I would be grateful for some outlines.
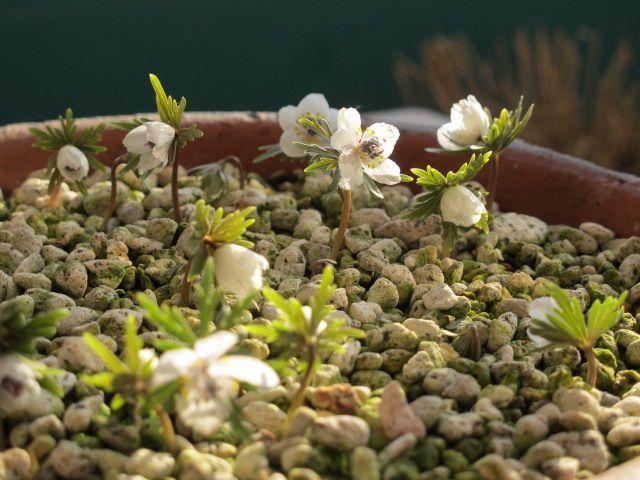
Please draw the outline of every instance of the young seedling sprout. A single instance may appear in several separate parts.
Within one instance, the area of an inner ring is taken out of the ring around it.
[[[60,127],[45,126],[45,130],[30,128],[29,132],[37,138],[33,146],[53,153],[48,162],[46,175],[49,179],[49,194],[48,207],[54,207],[58,205],[59,196],[61,185],[65,181],[73,185],[82,192],[87,193],[83,181],[87,176],[91,167],[103,172],[107,171],[106,167],[94,156],[107,150],[100,143],[105,125],[101,124],[78,133],[76,123],[71,109],[67,108],[64,115],[59,117]]]
[[[192,225],[192,233],[184,245],[189,254],[189,259],[184,271],[180,302],[183,306],[188,304],[191,280],[201,272],[208,257],[212,257],[215,265],[215,279],[221,291],[231,293],[243,298],[262,288],[262,274],[269,266],[268,261],[262,256],[250,250],[254,244],[242,238],[247,228],[254,223],[254,219],[248,217],[255,211],[255,207],[249,207],[239,211],[235,211],[225,216],[222,208],[213,209],[202,200],[197,200]]]
[[[157,111],[161,121],[150,121],[146,119],[136,119],[130,123],[114,123],[116,127],[129,130],[123,141],[124,145],[133,157],[121,174],[135,168],[143,179],[152,173],[168,165],[172,166],[172,175],[171,186],[174,220],[180,224],[181,218],[178,187],[179,157],[180,149],[185,147],[187,143],[202,136],[202,131],[198,130],[195,124],[188,127],[182,127],[182,116],[186,108],[187,102],[183,96],[179,103],[172,96],[167,96],[158,78],[154,74],[149,74],[150,80],[156,95]]]
[[[450,116],[450,122],[443,125],[437,130],[437,140],[442,148],[428,148],[427,151],[438,153],[451,153],[474,152],[479,153],[492,152],[492,160],[490,165],[489,192],[487,205],[491,213],[497,188],[500,155],[521,133],[530,119],[535,105],[531,104],[523,116],[523,97],[521,97],[517,106],[513,112],[503,108],[498,117],[493,118],[491,112],[482,106],[472,94],[452,106]]]
[[[331,352],[342,350],[341,344],[352,338],[360,338],[365,334],[360,330],[347,327],[343,318],[331,316],[335,309],[330,302],[336,288],[333,282],[335,269],[328,265],[324,269],[319,287],[315,295],[310,298],[308,306],[304,306],[295,298],[286,299],[277,292],[269,288],[263,290],[264,298],[272,303],[279,311],[279,316],[269,324],[262,325],[254,324],[248,326],[251,333],[265,337],[268,343],[276,342],[284,347],[276,364],[285,365],[293,358],[302,358],[297,369],[304,372],[299,386],[290,404],[288,418],[303,404],[306,387],[310,385],[315,373],[321,365],[321,357]]]
[[[209,201],[215,201],[223,197],[228,193],[229,187],[229,180],[224,167],[229,164],[234,166],[238,170],[239,178],[239,186],[240,190],[244,190],[246,183],[246,172],[242,163],[237,156],[231,155],[210,164],[196,166],[186,172],[190,175],[200,173],[202,176],[201,187],[206,194]]]
[[[113,215],[116,207],[117,197],[117,183],[118,181],[117,168],[122,165],[127,165],[129,161],[126,155],[120,155],[112,164],[110,174],[111,188],[109,202],[107,209],[104,215],[102,226],[102,230],[106,232],[108,228],[109,221]]]
[[[549,348],[565,345],[571,345],[581,350],[585,355],[587,362],[586,382],[592,387],[596,387],[598,368],[598,360],[594,352],[594,343],[616,324],[623,316],[623,304],[628,292],[622,293],[618,298],[608,297],[603,301],[595,300],[588,311],[586,321],[581,308],[580,302],[576,297],[571,297],[559,287],[553,286],[551,290],[551,296],[535,299],[530,303],[529,310],[532,322],[528,330],[528,337],[540,348]]]
[[[424,188],[425,193],[418,197],[407,218],[412,219],[422,218],[438,213],[442,219],[442,257],[449,257],[453,246],[458,236],[458,228],[478,228],[488,233],[488,213],[483,202],[483,193],[462,185],[472,180],[489,160],[493,153],[489,152],[472,154],[469,162],[465,163],[455,172],[448,172],[445,176],[432,166],[427,166],[426,170],[412,167],[411,172],[417,177],[416,183]]]

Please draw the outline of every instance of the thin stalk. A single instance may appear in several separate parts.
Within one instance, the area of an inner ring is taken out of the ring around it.
[[[316,357],[316,353],[314,345],[311,343],[307,343],[307,366],[299,387],[294,396],[288,410],[287,419],[287,423],[292,417],[296,410],[303,405],[305,392],[310,383],[313,376]]]
[[[59,197],[61,186],[62,181],[58,180],[52,191],[50,195],[46,206],[49,208],[54,208],[58,206]]]
[[[349,222],[352,198],[352,194],[350,189],[341,189],[343,200],[342,210],[339,227],[333,243],[330,255],[330,259],[336,261],[344,240],[345,233]]]
[[[0,415],[0,451],[4,451],[5,449],[5,445],[4,438],[5,440],[4,434],[5,436],[4,421],[4,417]]]
[[[441,257],[442,258],[449,258],[451,254],[452,249],[452,245],[448,237],[449,236],[444,235],[442,238]]]
[[[127,163],[125,156],[119,156],[113,163],[111,167],[110,177],[111,181],[111,186],[110,199],[109,204],[103,219],[102,228],[103,231],[107,231],[109,221],[113,215],[116,207],[117,193],[117,167]]]
[[[193,257],[190,257],[185,266],[185,270],[183,276],[180,295],[179,306],[184,307],[188,306],[191,283],[189,279],[189,272],[191,268]]]
[[[588,346],[583,349],[586,357],[588,366],[587,367],[586,382],[592,387],[596,387],[598,368],[598,361],[593,350],[592,346]]]
[[[500,152],[496,152],[498,153],[493,154],[490,163],[490,168],[489,189],[489,193],[487,201],[487,208],[488,212],[493,212],[493,205],[496,194],[498,178],[499,170],[499,164]]]
[[[176,449],[176,438],[175,433],[171,419],[164,409],[161,404],[157,404],[155,408],[157,413],[159,416],[161,421],[163,432],[163,436],[166,448],[169,453],[175,453]]]
[[[172,193],[172,201],[173,205],[174,219],[177,223],[181,223],[181,216],[179,198],[178,185],[179,163],[179,149],[178,145],[177,140],[174,140],[171,147],[172,173],[172,183],[171,187]]]
[[[239,173],[239,179],[240,189],[243,190],[246,184],[246,172],[242,163],[238,157],[231,154],[218,162],[223,164],[223,166],[228,163],[234,165],[238,169]]]

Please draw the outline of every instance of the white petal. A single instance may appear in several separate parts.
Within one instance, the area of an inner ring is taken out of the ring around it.
[[[0,412],[10,413],[25,406],[29,402],[39,395],[41,390],[40,386],[31,367],[24,362],[19,355],[13,354],[5,354],[0,357]]]
[[[73,145],[65,145],[58,151],[56,161],[56,166],[64,178],[70,181],[79,181],[83,179],[88,175],[89,169],[89,163],[85,154],[78,148]]]
[[[527,329],[527,334],[530,339],[531,340],[535,343],[538,348],[545,348],[552,344],[552,342],[541,336],[533,334],[530,329]]]
[[[148,152],[140,155],[139,162],[137,168],[138,173],[141,175],[153,170],[159,170],[165,167],[167,163],[167,158],[158,158],[154,155],[152,151]]]
[[[152,146],[148,144],[147,133],[147,126],[143,124],[135,128],[129,132],[127,134],[123,140],[124,145],[130,153],[139,154],[143,154],[152,150]]]
[[[551,297],[542,297],[532,300],[529,304],[529,316],[533,319],[545,322],[551,324],[548,318],[554,311],[559,308],[557,302]]]
[[[310,93],[303,98],[298,104],[297,109],[298,116],[307,114],[327,116],[329,105],[324,95],[316,93]]]
[[[337,149],[346,154],[350,154],[353,150],[357,148],[359,140],[359,136],[356,131],[344,128],[338,128],[333,134],[330,141],[332,147]]]
[[[356,109],[352,108],[343,108],[338,111],[336,123],[338,129],[344,129],[355,132],[361,128],[361,118],[359,113]]]
[[[232,355],[222,358],[221,360],[210,365],[208,371],[209,375],[213,377],[227,377],[263,388],[273,388],[280,385],[280,379],[276,372],[268,365],[264,362],[250,356]]]
[[[286,131],[295,128],[298,116],[298,112],[297,107],[292,105],[287,106],[283,107],[278,111],[278,120],[281,128]]]
[[[400,182],[400,168],[393,160],[386,158],[380,165],[374,168],[369,168],[368,166],[364,166],[365,172],[376,182],[387,185],[393,185]]]
[[[485,207],[481,200],[467,188],[460,185],[446,188],[442,196],[440,205],[441,215],[443,220],[462,227],[470,227],[478,222],[486,211]]]
[[[340,179],[340,188],[347,189],[351,189],[356,188],[364,183],[362,166],[362,162],[356,152],[351,154],[344,154],[340,156],[338,163],[341,178]]]
[[[461,100],[452,106],[451,111],[451,125],[447,134],[451,140],[462,146],[471,145],[479,143],[490,127],[490,118],[473,95],[469,95],[466,99]]]
[[[437,138],[438,142],[443,149],[452,150],[458,150],[465,147],[464,145],[460,145],[452,139],[455,137],[456,129],[456,125],[452,123],[446,123],[440,127],[437,131]]]
[[[381,155],[387,159],[392,153],[400,134],[398,130],[395,126],[385,123],[376,123],[366,128],[361,141],[363,141],[368,138],[376,137],[383,149]]]
[[[193,365],[197,362],[198,357],[195,351],[187,348],[169,350],[161,355],[157,367],[154,372],[151,384],[153,389],[185,376],[191,370]]]
[[[216,249],[213,256],[215,265],[215,277],[218,285],[223,291],[235,294],[241,298],[245,297],[251,293],[262,288],[262,273],[268,269],[269,265],[268,261],[262,256],[244,247],[233,244],[227,244]]]
[[[286,155],[292,158],[298,158],[304,156],[305,154],[304,150],[292,144],[292,142],[300,142],[301,140],[294,132],[293,130],[287,130],[282,133],[280,140],[280,147],[283,152]]]
[[[238,337],[235,333],[228,331],[219,331],[199,340],[195,343],[194,348],[199,358],[211,362],[219,359],[231,349],[238,342]]]
[[[332,131],[335,131],[337,127],[337,120],[338,110],[330,107],[327,113],[326,119],[331,127]]]
[[[167,156],[169,148],[175,137],[175,129],[166,123],[160,122],[148,122],[144,124],[147,126],[147,141],[153,145],[153,153],[156,158],[163,159]]]

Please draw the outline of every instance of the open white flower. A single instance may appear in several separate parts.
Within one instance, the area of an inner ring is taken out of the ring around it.
[[[555,328],[555,327],[549,319],[548,317],[559,307],[556,301],[551,297],[541,297],[531,301],[529,304],[529,315],[532,320],[537,320]],[[535,343],[537,347],[542,348],[549,346],[552,342],[541,336],[533,334],[529,328],[527,332],[528,337]]]
[[[399,130],[392,125],[384,123],[375,123],[362,131],[360,114],[355,108],[343,108],[338,112],[337,123],[337,129],[331,139],[331,146],[340,151],[338,165],[340,173],[340,187],[344,189],[351,189],[362,185],[364,181],[363,172],[370,176],[373,180],[381,184],[392,185],[400,182],[400,167],[389,158],[399,137]]]
[[[308,117],[312,115],[319,119],[323,119],[327,121],[333,130],[335,130],[336,122],[337,110],[330,107],[324,95],[316,93],[310,93],[301,100],[297,106],[290,105],[281,108],[278,113],[278,117],[279,123],[283,131],[279,141],[281,150],[288,156],[293,158],[305,156],[304,150],[292,144],[292,142],[299,142],[309,144],[326,145],[326,140],[314,132],[297,123],[301,117]]]
[[[213,334],[196,342],[193,349],[185,348],[170,350],[161,355],[159,362],[152,378],[152,388],[156,388],[169,382],[179,379],[193,376],[203,379],[229,378],[264,388],[272,388],[280,384],[280,379],[274,370],[264,362],[250,356],[234,355],[224,356],[238,342],[238,335],[228,331],[220,331]]]
[[[65,145],[57,152],[56,166],[60,173],[66,180],[74,182],[83,180],[89,174],[89,163],[87,157],[80,149],[73,145]]]
[[[437,132],[437,139],[442,148],[449,150],[458,150],[470,146],[478,144],[489,129],[491,124],[491,120],[489,116],[484,110],[482,106],[473,95],[469,95],[466,99],[461,100],[452,106],[450,115],[451,121],[440,127]]]
[[[137,167],[139,174],[144,174],[152,170],[163,168],[168,163],[168,153],[176,133],[174,128],[165,123],[156,121],[144,123],[130,131],[124,138],[123,143],[127,150],[131,153],[140,155],[140,160]]]
[[[16,354],[5,354],[0,357],[0,411],[8,414],[22,407],[40,393],[40,386],[36,379],[32,368],[28,365]]]
[[[215,276],[217,284],[223,291],[234,294],[241,298],[245,297],[251,293],[262,288],[263,284],[262,273],[269,268],[269,262],[262,256],[252,251],[245,247],[234,244],[225,244],[215,250],[213,256],[215,267]]]
[[[447,222],[463,227],[469,227],[475,225],[480,221],[483,214],[486,213],[486,209],[482,201],[467,188],[461,185],[447,187],[444,192],[441,198],[440,208],[442,219]]]

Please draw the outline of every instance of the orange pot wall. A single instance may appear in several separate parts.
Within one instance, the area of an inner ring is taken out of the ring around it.
[[[640,234],[640,223],[638,219],[640,208],[640,178],[607,170],[575,158],[518,141],[502,154],[497,199],[503,211],[515,211],[536,216],[552,224],[562,223],[576,226],[585,221],[595,221],[613,229],[619,237]],[[247,168],[268,176],[276,171],[290,168],[297,163],[270,161],[252,166],[251,161],[258,154],[257,147],[276,142],[281,134],[275,115],[270,113],[228,113],[196,112],[185,115],[185,125],[195,121],[204,133],[204,137],[189,145],[182,152],[181,163],[186,167],[207,163],[231,154],[236,155],[244,162]],[[27,129],[38,124],[15,124],[0,128],[0,186],[8,192],[19,185],[30,172],[44,166],[48,157],[48,153],[30,147],[33,140]],[[405,173],[412,167],[424,167],[427,163],[441,170],[450,170],[458,167],[467,157],[429,154],[424,151],[425,147],[436,145],[434,129],[403,128],[400,124],[401,136],[393,156]],[[110,129],[104,133],[104,143],[110,152],[100,158],[106,162],[124,152],[121,142],[125,132]],[[79,128],[103,121],[114,121],[116,117],[79,119]],[[486,185],[488,170],[479,175],[478,180]]]

